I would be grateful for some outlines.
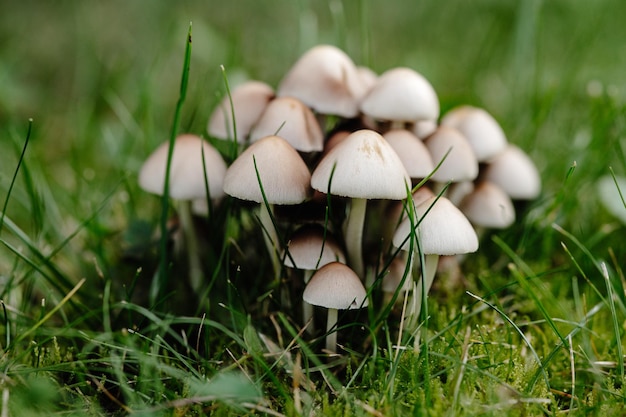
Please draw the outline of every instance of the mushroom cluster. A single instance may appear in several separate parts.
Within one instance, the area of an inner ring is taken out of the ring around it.
[[[198,136],[184,135],[176,140],[171,168],[171,198],[215,203],[225,195],[258,203],[258,233],[263,236],[273,267],[273,282],[285,288],[291,304],[303,303],[301,322],[315,332],[310,304],[329,308],[327,349],[335,351],[333,326],[337,323],[337,311],[380,305],[390,299],[381,292],[412,292],[415,316],[435,277],[439,256],[475,252],[478,248],[477,228],[505,228],[515,220],[515,210],[511,199],[534,199],[540,191],[540,179],[535,165],[521,149],[509,143],[501,127],[485,109],[465,105],[456,107],[442,116],[436,91],[423,75],[407,67],[392,68],[378,75],[368,68],[358,67],[344,51],[329,45],[318,45],[304,53],[286,73],[276,89],[260,81],[248,81],[237,86],[216,106],[206,128],[211,141],[230,141],[240,152],[226,167],[218,152]],[[140,172],[140,185],[150,192],[162,193],[165,162],[162,147],[150,157]],[[195,265],[193,288],[203,286]],[[398,264],[404,265],[405,274],[398,279]],[[187,192],[196,183],[197,193]],[[182,191],[176,192],[180,176]]]

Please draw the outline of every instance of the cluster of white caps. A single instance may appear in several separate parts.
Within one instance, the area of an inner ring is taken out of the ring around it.
[[[479,243],[474,228],[505,228],[515,221],[514,199],[534,199],[540,193],[540,179],[535,165],[521,149],[509,143],[501,127],[485,109],[465,105],[454,108],[442,116],[436,91],[427,79],[413,69],[402,67],[390,69],[379,75],[367,68],[357,66],[348,55],[334,46],[319,45],[304,53],[283,78],[276,89],[261,81],[248,81],[234,87],[215,109],[208,122],[208,133],[212,138],[236,142],[242,151],[228,167],[218,151],[197,135],[182,135],[175,141],[170,167],[170,196],[174,199],[194,201],[195,212],[200,214],[209,197],[217,203],[226,194],[236,198],[261,203],[261,217],[275,205],[293,205],[317,199],[324,205],[328,195],[350,199],[350,208],[342,231],[324,229],[307,224],[286,239],[276,239],[272,222],[266,224],[270,252],[283,259],[286,266],[319,271],[309,282],[304,292],[304,301],[333,309],[347,309],[365,306],[368,302],[363,284],[368,267],[378,263],[377,256],[362,256],[363,223],[367,200],[386,201],[388,205],[380,228],[390,247],[408,249],[412,224],[420,241],[420,250],[426,254],[451,255],[476,251]],[[163,192],[169,143],[165,143],[148,158],[140,172],[139,183],[147,191],[158,194]],[[412,186],[424,182],[408,200]],[[407,200],[414,205],[407,210]],[[408,212],[416,214],[409,220]]]

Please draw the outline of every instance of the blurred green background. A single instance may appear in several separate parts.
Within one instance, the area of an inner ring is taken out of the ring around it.
[[[282,75],[306,49],[321,42],[341,46],[358,64],[367,65],[379,73],[394,66],[410,66],[427,76],[439,94],[443,111],[463,102],[486,108],[501,122],[511,141],[526,150],[536,162],[543,176],[545,199],[559,192],[569,167],[576,161],[578,167],[572,181],[570,218],[581,224],[598,214],[599,206],[576,204],[589,199],[593,181],[612,166],[618,174],[624,174],[624,104],[626,93],[626,41],[622,24],[626,21],[626,4],[619,0],[523,0],[323,1],[164,1],[52,2],[28,1],[4,1],[0,6],[0,137],[5,150],[0,158],[2,189],[6,190],[24,140],[28,118],[34,118],[34,132],[25,163],[46,179],[57,200],[67,198],[69,206],[85,206],[86,217],[124,177],[131,192],[135,174],[145,156],[168,137],[179,89],[186,34],[189,22],[193,22],[193,48],[189,92],[183,114],[182,130],[203,134],[209,114],[224,90],[220,65],[224,65],[232,84],[243,77],[258,79],[276,86]],[[20,203],[12,203],[9,208],[19,213]]]

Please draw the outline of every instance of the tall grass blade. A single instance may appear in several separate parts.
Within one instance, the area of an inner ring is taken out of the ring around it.
[[[29,119],[28,128],[25,141],[16,167],[3,205],[2,211],[0,214],[0,235],[3,228],[6,211],[11,194],[13,188],[21,165],[24,159],[26,150],[28,146],[30,139],[32,130],[33,122],[33,118]]]
[[[150,289],[149,300],[151,306],[155,306],[159,301],[163,294],[163,289],[167,281],[168,273],[167,274],[169,256],[167,247],[169,233],[167,225],[169,214],[169,188],[170,172],[175,142],[179,129],[183,105],[186,98],[191,57],[192,35],[192,25],[190,21],[187,37],[179,97],[176,105],[172,127],[170,136],[163,193],[161,199],[161,212],[160,231],[161,231],[159,255],[160,259],[159,267],[156,275],[153,279]]]
[[[602,274],[607,287],[607,297],[608,299],[613,327],[615,334],[615,341],[617,353],[617,361],[619,373],[622,381],[624,378],[624,362],[623,349],[621,341],[621,329],[620,323],[617,317],[617,313],[615,307],[613,286],[605,263],[603,261],[600,265],[602,270]]]
[[[227,96],[229,100],[229,104],[231,113],[232,127],[232,144],[231,151],[229,156],[231,160],[235,160],[237,158],[238,150],[238,136],[235,110],[233,101],[229,82],[224,65],[220,65],[222,75]]]

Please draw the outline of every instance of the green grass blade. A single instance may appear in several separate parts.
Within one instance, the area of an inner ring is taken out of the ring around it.
[[[622,381],[625,375],[623,349],[621,341],[621,326],[617,316],[617,313],[615,307],[613,286],[605,263],[601,263],[600,265],[607,288],[607,297],[609,304],[614,333],[615,333],[615,341],[617,353],[617,361],[619,373]]]
[[[539,356],[530,342],[524,333],[511,318],[502,311],[495,306],[479,296],[472,293],[466,290],[466,293],[480,302],[484,303],[497,313],[516,331],[527,346],[528,347],[540,370],[547,388],[550,389],[550,380],[547,372]],[[529,391],[534,387],[530,386],[529,385]]]
[[[220,65],[220,68],[227,96],[229,100],[229,104],[230,108],[232,123],[232,140],[231,151],[229,156],[231,160],[235,160],[238,155],[238,135],[236,121],[236,117],[234,105],[229,81],[226,72],[224,65]]]
[[[182,112],[183,105],[186,98],[191,57],[192,33],[192,25],[190,23],[187,35],[179,98],[176,105],[172,127],[170,136],[163,193],[161,199],[161,212],[160,229],[161,233],[159,254],[160,258],[159,268],[157,274],[153,279],[149,295],[150,303],[153,307],[158,303],[162,296],[163,289],[167,281],[168,273],[167,274],[169,256],[167,247],[169,233],[167,226],[169,214],[169,185],[171,165],[176,138],[178,134]]]
[[[32,117],[29,121],[28,128],[25,141],[16,167],[9,187],[7,193],[0,216],[0,235],[3,228],[5,215],[9,200],[21,165],[24,159],[25,155],[31,136],[33,123]]]
[[[15,340],[15,344],[19,343],[36,330],[47,321],[64,305],[68,302],[86,281],[83,277],[76,285],[67,295],[35,324],[27,330],[20,334]]]

